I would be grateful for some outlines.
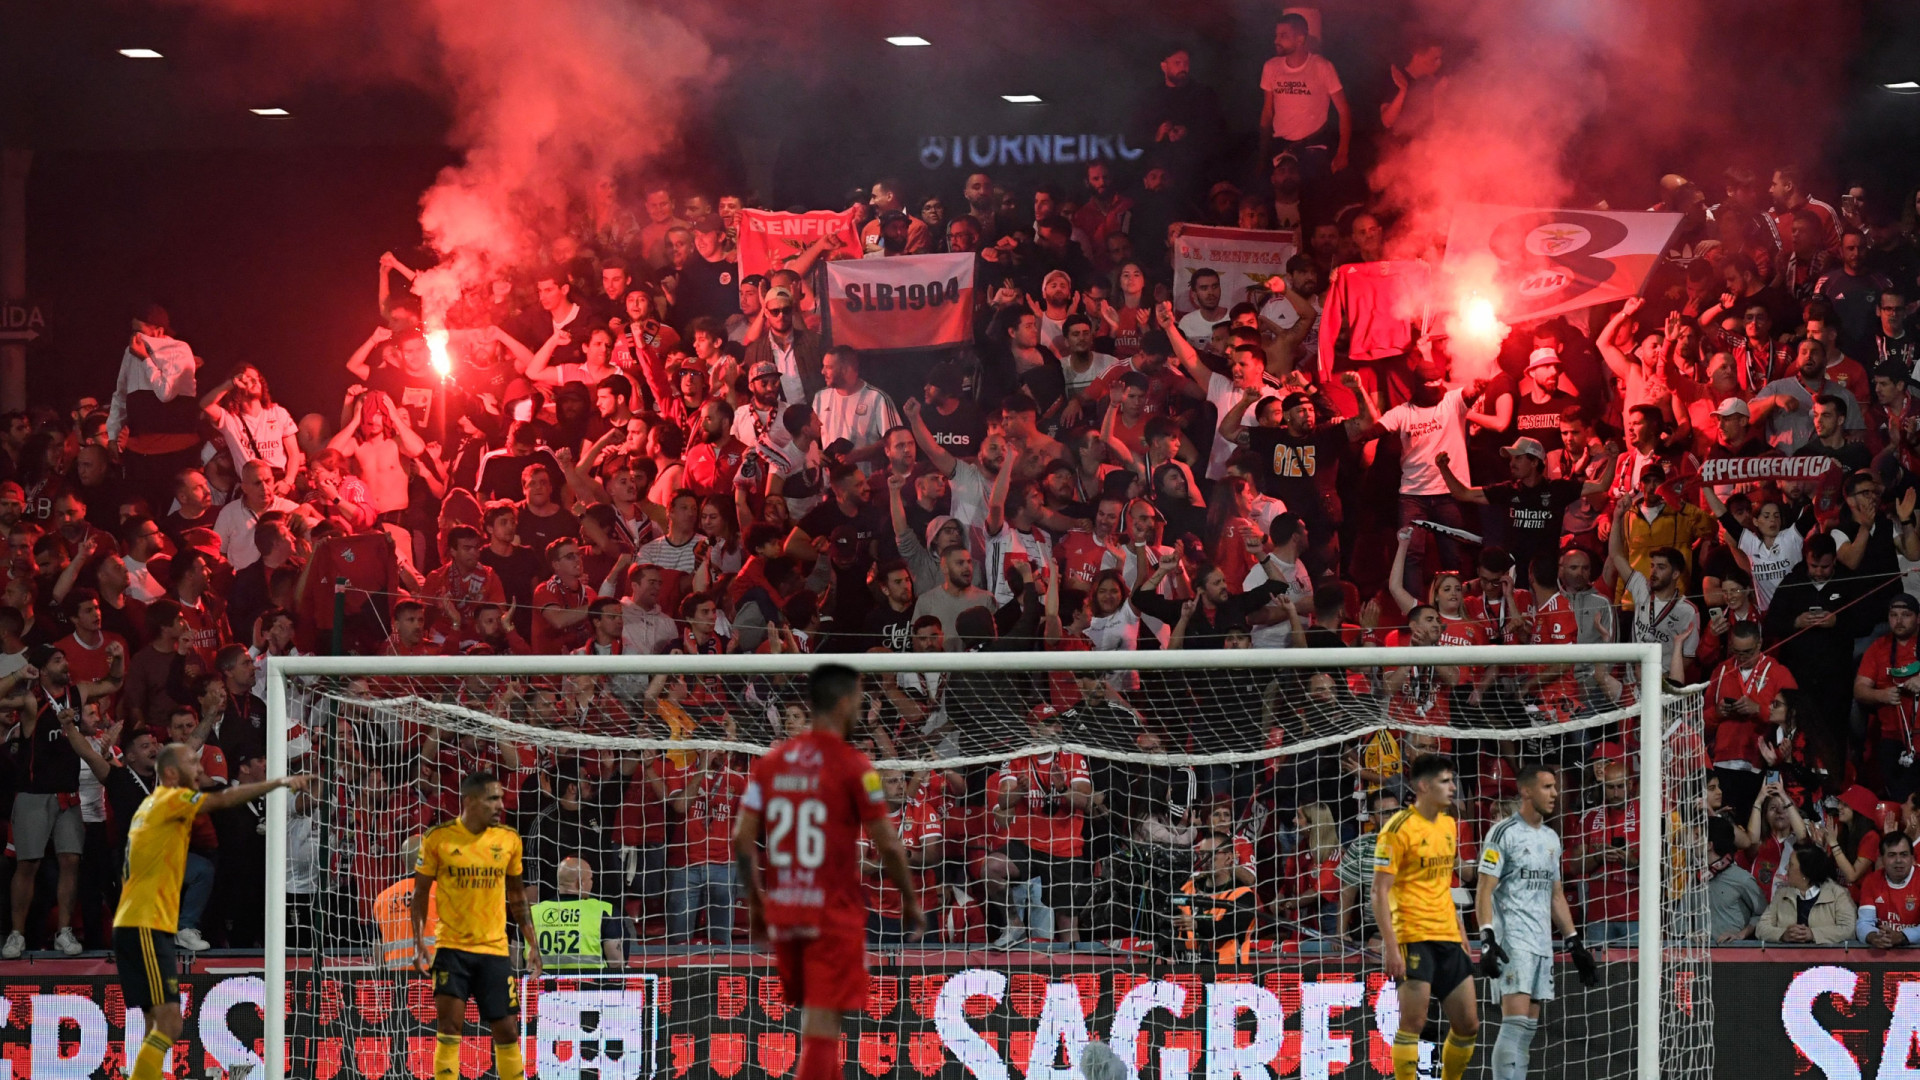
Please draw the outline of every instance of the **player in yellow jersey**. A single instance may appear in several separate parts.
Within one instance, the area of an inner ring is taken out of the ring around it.
[[[462,815],[429,831],[421,842],[410,911],[419,971],[432,971],[436,1011],[435,1080],[460,1080],[460,1052],[466,1002],[471,998],[493,1037],[495,1065],[499,1080],[526,1080],[519,1035],[517,990],[509,956],[506,919],[510,908],[520,930],[531,975],[538,978],[542,963],[524,890],[521,839],[513,829],[500,824],[503,810],[503,787],[491,772],[475,772],[461,784]],[[430,936],[427,920],[430,893],[437,908],[438,930]]]
[[[1385,973],[1398,984],[1399,1020],[1391,1051],[1395,1080],[1417,1080],[1419,1043],[1431,999],[1438,996],[1449,1026],[1442,1052],[1442,1080],[1461,1080],[1473,1052],[1479,1026],[1471,962],[1466,951],[1464,925],[1451,896],[1457,861],[1457,824],[1447,812],[1454,800],[1456,778],[1451,760],[1437,755],[1422,755],[1408,767],[1408,780],[1414,795],[1413,805],[1393,816],[1380,831],[1376,846],[1372,897],[1383,948]]]
[[[142,1009],[150,1026],[135,1061],[131,1080],[160,1080],[164,1056],[181,1034],[182,1019],[175,959],[175,938],[189,838],[196,815],[245,804],[278,787],[303,788],[311,778],[291,776],[202,793],[200,751],[177,743],[161,749],[156,764],[157,787],[139,805],[129,825],[121,895],[114,919],[114,948],[126,1006]]]

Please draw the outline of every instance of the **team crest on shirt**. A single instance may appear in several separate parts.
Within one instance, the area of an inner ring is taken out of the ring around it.
[[[503,846],[497,843],[489,846],[494,859],[498,859],[502,856],[503,850]]]
[[[731,272],[722,272],[719,278],[720,285],[729,285],[733,283],[733,277]]]
[[[1916,908],[1916,898],[1910,895],[1904,901],[1905,910],[1910,914],[1914,912]]]

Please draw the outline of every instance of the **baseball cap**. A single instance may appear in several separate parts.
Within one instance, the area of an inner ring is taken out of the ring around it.
[[[1230,192],[1237,197],[1241,194],[1240,188],[1229,180],[1222,180],[1214,184],[1209,191],[1209,198],[1225,192]]]
[[[749,382],[768,377],[778,378],[780,374],[777,364],[771,361],[762,361],[753,365],[749,371]]]
[[[712,234],[725,232],[725,223],[717,214],[710,214],[693,223],[693,231],[697,233],[705,233]]]
[[[1889,611],[1897,608],[1920,614],[1920,599],[1916,599],[1912,594],[1902,591],[1895,593],[1889,601],[1888,606]]]
[[[1714,415],[1721,417],[1739,416],[1745,418],[1750,417],[1751,413],[1747,403],[1737,398],[1729,398],[1721,401],[1714,411]]]
[[[1503,456],[1511,457],[1525,455],[1534,457],[1544,462],[1546,455],[1544,447],[1538,440],[1528,437],[1523,437],[1516,440],[1512,445],[1501,449]]]
[[[775,287],[766,291],[763,300],[763,307],[770,307],[776,303],[783,301],[790,306],[794,303],[793,293],[787,287]]]
[[[1282,400],[1282,411],[1289,411],[1298,406],[1311,404],[1311,400],[1305,393],[1293,392],[1284,396]]]
[[[582,402],[591,402],[591,393],[583,382],[570,381],[563,384],[555,390],[554,395],[556,401],[571,399]]]
[[[24,505],[25,501],[24,489],[19,483],[12,481],[0,482],[0,502],[13,501]]]
[[[1536,368],[1546,366],[1557,366],[1561,365],[1561,359],[1557,351],[1550,347],[1543,347],[1535,349],[1530,353],[1527,368],[1530,371]]]

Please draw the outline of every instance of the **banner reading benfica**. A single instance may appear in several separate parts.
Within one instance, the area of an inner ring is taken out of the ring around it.
[[[1680,214],[1524,208],[1468,203],[1455,207],[1442,272],[1461,280],[1482,277],[1490,255],[1501,297],[1498,316],[1509,325],[1621,299],[1638,293],[1682,218]]]
[[[1192,271],[1205,266],[1221,273],[1222,305],[1228,307],[1247,300],[1248,288],[1262,287],[1270,277],[1284,273],[1286,262],[1300,250],[1300,235],[1294,230],[1256,230],[1180,223],[1174,242],[1173,304],[1182,314],[1195,308],[1188,295]]]
[[[972,327],[974,256],[968,252],[835,261],[827,264],[830,329],[834,344],[863,349],[898,350],[954,345],[970,340]]]
[[[842,258],[859,258],[865,250],[854,224],[854,210],[813,212],[795,213],[742,209],[738,241],[740,272],[743,276],[762,275],[783,267],[824,236],[834,236],[837,246],[828,254]]]

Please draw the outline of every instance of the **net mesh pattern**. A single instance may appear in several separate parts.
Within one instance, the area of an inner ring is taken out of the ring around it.
[[[1410,798],[1401,777],[1419,753],[1446,753],[1456,764],[1459,861],[1454,893],[1472,939],[1478,862],[1493,827],[1516,810],[1518,768],[1540,762],[1558,770],[1562,888],[1603,969],[1600,986],[1584,988],[1561,952],[1532,1061],[1544,1075],[1597,1078],[1635,1075],[1639,842],[1661,845],[1661,1058],[1666,1076],[1712,1076],[1704,741],[1699,694],[1671,691],[1662,698],[1663,796],[1658,813],[1641,797],[1639,707],[1626,665],[1493,668],[1379,666],[1336,670],[1253,666],[1179,670],[1085,670],[1067,653],[987,672],[953,670],[935,653],[919,671],[868,675],[856,744],[877,763],[929,917],[925,940],[904,940],[897,897],[867,859],[872,991],[845,1038],[849,1076],[1074,1077],[1088,1041],[1132,1042],[1137,1074],[1177,1080],[1216,1056],[1266,1064],[1274,1076],[1391,1075],[1388,1046],[1398,1010],[1372,928],[1371,853],[1378,826]],[[505,781],[507,823],[520,833],[531,902],[601,901],[597,956],[541,926],[543,953],[570,955],[574,966],[515,984],[531,1065],[539,1076],[778,1077],[791,1070],[797,1023],[767,954],[750,946],[729,847],[734,807],[753,757],[805,723],[806,657],[785,673],[706,675],[681,673],[669,668],[615,675],[297,677],[287,681],[293,764],[321,779],[294,803],[290,824],[288,1076],[431,1074],[432,984],[415,970],[406,910],[412,846],[427,828],[458,815],[461,778],[487,768]],[[1485,1028],[1470,1076],[1486,1077],[1500,1011],[1491,987],[1477,979]],[[469,1076],[492,1068],[481,1027],[469,1025]],[[1219,1016],[1213,1003],[1242,983],[1264,992]]]

